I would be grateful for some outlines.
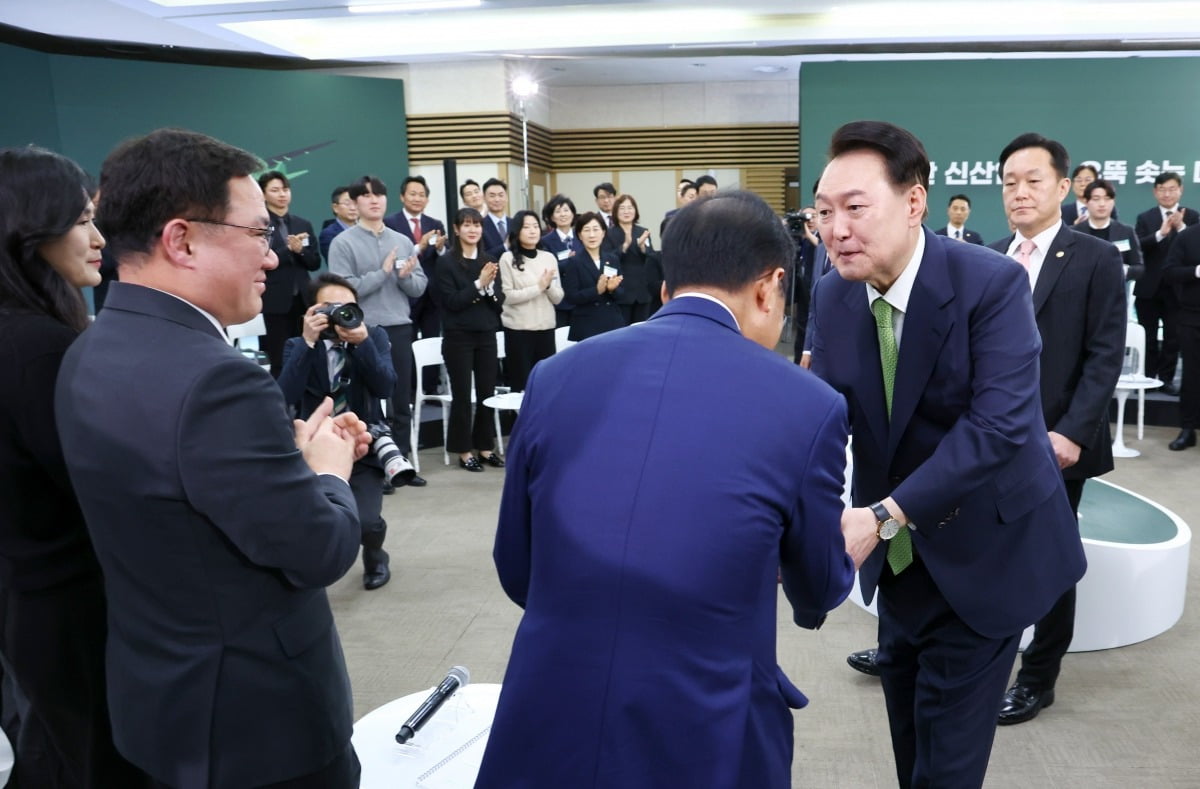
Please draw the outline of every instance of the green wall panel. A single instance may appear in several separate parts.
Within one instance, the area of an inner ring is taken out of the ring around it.
[[[801,201],[808,202],[812,183],[821,175],[831,133],[844,122],[860,119],[887,120],[908,129],[921,138],[936,168],[930,191],[930,228],[945,225],[945,206],[952,193],[967,193],[974,207],[969,224],[990,242],[1007,233],[996,170],[988,170],[1005,144],[1022,132],[1035,131],[1065,143],[1074,165],[1085,160],[1113,164],[1109,173],[1126,177],[1116,184],[1121,220],[1132,225],[1136,214],[1154,205],[1150,182],[1165,167],[1182,168],[1185,205],[1200,206],[1200,108],[1194,86],[1200,83],[1200,58],[1118,58],[836,62],[804,64],[800,70]],[[966,184],[946,183],[964,168]]]

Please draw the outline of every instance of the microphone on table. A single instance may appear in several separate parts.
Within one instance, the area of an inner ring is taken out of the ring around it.
[[[433,692],[408,719],[395,736],[396,742],[403,744],[412,738],[456,691],[469,683],[469,670],[462,666],[454,666],[449,671],[446,676]]]

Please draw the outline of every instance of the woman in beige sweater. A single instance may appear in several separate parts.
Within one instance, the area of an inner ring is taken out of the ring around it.
[[[505,368],[508,384],[513,391],[523,391],[533,365],[556,352],[554,333],[556,322],[554,306],[564,297],[555,256],[538,248],[542,230],[537,215],[531,211],[519,211],[509,224],[509,250],[502,255],[499,262],[502,289],[505,295],[501,318],[505,335]]]

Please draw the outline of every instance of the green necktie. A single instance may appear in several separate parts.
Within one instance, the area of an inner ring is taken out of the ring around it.
[[[870,306],[875,319],[880,350],[880,356],[885,398],[889,419],[891,415],[896,370],[898,358],[898,349],[893,328],[893,308],[884,298],[878,297]],[[888,543],[887,560],[893,571],[897,575],[912,563],[912,549],[911,536],[908,528],[904,526]]]

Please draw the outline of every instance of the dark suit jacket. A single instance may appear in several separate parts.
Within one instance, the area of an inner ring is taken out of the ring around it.
[[[492,217],[489,213],[483,212],[483,234],[480,246],[495,259],[499,259],[505,250],[504,244],[507,238],[502,237],[496,227]],[[505,216],[506,226],[511,226],[512,216]]]
[[[411,224],[405,212],[401,211],[384,217],[384,224],[409,238],[416,248],[421,238],[414,238]],[[437,263],[438,254],[436,246],[431,244],[420,254],[418,259],[430,282],[434,281],[434,273]],[[422,214],[420,218],[422,236],[435,229],[444,236],[446,232],[444,225],[440,220]],[[420,298],[427,298],[429,294],[427,293]]]
[[[309,244],[298,254],[290,251],[284,238],[277,232],[272,235],[271,248],[279,259],[279,266],[266,272],[266,289],[262,297],[264,314],[287,314],[292,307],[294,294],[298,294],[307,300],[310,272],[320,268],[319,238],[308,221],[294,214],[289,214],[285,216],[289,234],[309,233]],[[279,218],[272,215],[272,222],[278,222]]]
[[[342,376],[347,382],[347,408],[368,423],[377,422],[381,417],[379,400],[391,397],[396,381],[396,375],[391,361],[389,341],[385,330],[380,325],[369,328],[368,338],[358,346],[347,345],[345,365]],[[326,397],[332,394],[332,383],[329,379],[327,346],[321,339],[310,349],[302,336],[288,339],[284,347],[282,368],[277,382],[288,405],[295,406],[297,418],[307,419]],[[369,453],[363,460],[374,457]]]
[[[1178,232],[1172,232],[1159,241],[1155,235],[1162,225],[1162,216],[1160,208],[1156,206],[1139,214],[1136,221],[1135,230],[1141,246],[1145,271],[1135,286],[1135,298],[1153,298],[1158,296],[1162,282],[1162,273],[1170,247]],[[1184,207],[1184,225],[1190,226],[1200,223],[1200,213],[1193,209]]]
[[[645,323],[595,338],[539,363],[530,377],[509,453],[494,553],[502,588],[523,610],[476,789],[499,787],[720,787],[724,789],[782,789],[791,785],[792,713],[806,701],[776,665],[777,567],[797,625],[813,628],[848,594],[853,575],[839,530],[846,430],[844,402],[826,386],[780,356],[743,338],[724,307],[692,296],[671,301]],[[570,686],[569,700],[544,689]],[[704,448],[715,443],[725,449],[715,459]]]
[[[185,789],[215,786],[256,786],[308,774],[331,762],[349,743],[352,721],[350,682],[324,587],[340,578],[355,561],[361,533],[350,488],[335,477],[314,475],[297,449],[281,392],[270,375],[227,344],[206,317],[177,298],[148,288],[113,282],[105,310],[67,353],[57,386],[56,411],[69,471],[103,569],[109,606],[107,669],[114,739],[121,753],[160,782]]]
[[[964,227],[963,232],[963,241],[978,245],[983,245],[983,241],[981,237],[977,232]],[[948,236],[948,226],[944,226],[934,232],[938,235]]]
[[[885,406],[877,333],[863,282],[846,281],[835,272],[819,280],[814,292],[813,371],[847,396],[853,437],[853,502],[860,507],[892,495],[916,528],[912,543],[942,595],[966,624],[988,638],[1010,637],[1041,618],[1083,574],[1085,562],[1076,522],[1047,436],[1038,391],[1039,339],[1026,272],[1016,263],[988,249],[937,236],[926,229],[924,253],[905,316],[890,421]],[[887,543],[881,542],[859,570],[863,598],[871,601],[885,562]]]
[[[1111,219],[1108,227],[1104,231],[1094,229],[1087,221],[1073,225],[1066,225],[1076,231],[1113,244],[1121,255],[1123,264],[1127,267],[1125,274],[1126,280],[1138,280],[1144,272],[1144,266],[1142,260],[1141,246],[1134,228]],[[1102,234],[1107,233],[1107,238]]]
[[[611,266],[621,273],[619,257],[609,250],[601,250],[601,268],[597,268],[590,256],[585,252],[570,259],[562,269],[562,281],[565,297],[575,305],[572,314],[569,340],[579,341],[610,330],[623,327],[624,321],[619,306],[624,282],[613,292],[600,295],[596,288],[604,265]]]
[[[1122,258],[1114,245],[1062,225],[1047,253],[1032,293],[1035,316],[1042,343],[1040,358],[1040,385],[1041,403],[1047,429],[1062,434],[1082,447],[1078,463],[1063,470],[1064,479],[1087,479],[1113,470],[1108,408],[1123,363],[1127,316]],[[1010,235],[990,247],[1004,254],[1014,238]]]
[[[1179,232],[1172,245],[1163,270],[1163,281],[1175,289],[1179,305],[1178,321],[1181,325],[1200,326],[1200,280],[1196,276],[1196,267],[1200,265],[1200,225],[1194,225]]]
[[[1072,194],[1072,198],[1069,202],[1062,205],[1062,221],[1069,226],[1074,224],[1078,218],[1078,205]],[[1118,210],[1114,207],[1111,217],[1114,221],[1118,218]]]
[[[553,229],[543,235],[538,247],[554,255],[559,264],[560,282],[564,271],[571,259],[578,255],[586,254],[584,247],[578,239],[572,236],[569,250],[559,237],[557,231]],[[556,311],[570,313],[575,305],[565,296],[555,307]],[[564,257],[561,253],[569,251],[569,254]]]
[[[615,225],[606,232],[605,240],[609,249],[620,259],[620,268],[624,279],[620,288],[621,294],[618,303],[626,305],[651,303],[653,295],[657,295],[662,282],[662,276],[657,262],[658,254],[649,243],[644,253],[637,244],[637,240],[647,229],[635,224],[632,231],[633,240],[625,251],[620,251],[625,239],[624,231],[619,225]]]

